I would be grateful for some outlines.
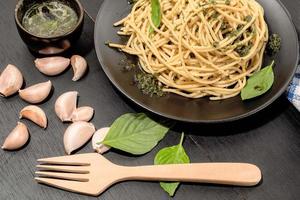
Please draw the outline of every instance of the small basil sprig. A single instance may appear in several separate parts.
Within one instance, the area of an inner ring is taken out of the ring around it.
[[[274,74],[273,70],[274,62],[273,60],[272,63],[268,66],[253,74],[247,81],[247,82],[246,86],[242,89],[241,94],[241,96],[242,100],[246,100],[254,98],[263,94],[267,92],[272,86],[274,82]]]
[[[161,20],[161,10],[159,0],[151,0],[151,19],[155,27],[158,28],[160,26]],[[153,33],[154,30],[152,26],[150,26],[150,33]]]
[[[155,165],[166,164],[179,164],[190,163],[190,160],[184,149],[182,145],[184,136],[183,132],[181,136],[180,142],[179,144],[174,146],[168,147],[162,149],[157,153],[155,157],[154,162]],[[179,182],[160,182],[160,186],[171,196],[174,196],[176,190],[179,185]]]
[[[116,120],[114,122],[111,126],[109,131],[104,140],[102,144],[124,151],[135,155],[139,155],[144,154],[148,152],[154,148],[160,140],[164,138],[165,135],[168,131],[170,129],[154,121],[148,117],[143,113],[135,114],[129,113],[121,116]]]

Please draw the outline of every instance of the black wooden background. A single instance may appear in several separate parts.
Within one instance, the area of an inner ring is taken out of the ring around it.
[[[133,165],[152,164],[155,153],[163,147],[177,144],[182,130],[187,133],[184,146],[192,162],[216,162],[220,161],[237,162],[248,162],[256,164],[261,168],[263,175],[263,181],[259,186],[250,188],[236,187],[228,187],[200,184],[182,184],[173,199],[198,200],[251,200],[295,200],[300,198],[300,113],[283,96],[268,108],[252,117],[232,123],[212,125],[199,125],[178,123],[162,142],[151,152],[141,157],[132,157],[112,151],[105,156],[116,164]],[[74,52],[83,55],[88,60],[90,71],[84,79],[78,82],[71,82],[72,70],[67,71],[63,75],[49,78],[39,73],[35,68],[33,64],[34,57],[30,54],[18,35],[14,22],[13,16],[15,0],[0,0],[0,67],[1,71],[8,63],[16,64],[22,71],[28,86],[32,84],[50,79],[54,85],[54,92],[50,100],[40,105],[48,115],[49,125],[45,131],[28,121],[22,119],[28,126],[31,136],[31,141],[26,147],[16,152],[7,152],[0,150],[0,200],[43,199],[73,199],[96,199],[95,198],[67,192],[38,184],[33,180],[37,158],[62,155],[64,151],[62,139],[64,131],[68,125],[60,122],[54,113],[54,102],[59,95],[66,91],[75,90],[79,91],[79,105],[89,105],[95,108],[96,113],[93,122],[97,128],[110,125],[114,119],[124,113],[143,111],[121,96],[110,83],[103,72],[97,60],[93,45],[93,30],[95,17],[103,0],[81,0],[86,10],[84,31],[80,41]],[[114,186],[101,195],[97,199],[113,200],[169,199],[168,195],[164,192],[156,182],[125,182]],[[16,126],[19,111],[27,104],[16,95],[7,99],[0,97],[0,144],[4,141],[8,133]],[[290,12],[299,33],[300,30],[300,1],[292,0],[281,0]],[[91,143],[82,149],[77,153],[92,152]]]

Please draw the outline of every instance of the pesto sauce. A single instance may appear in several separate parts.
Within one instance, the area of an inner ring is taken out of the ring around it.
[[[146,95],[150,95],[151,97],[155,95],[160,97],[164,95],[163,88],[163,86],[162,86],[154,75],[143,72],[142,72],[135,74],[134,79],[134,80],[137,86],[142,93]]]
[[[60,36],[71,31],[76,25],[78,20],[78,16],[74,10],[68,6],[60,2],[54,1],[47,1],[39,4],[35,4],[27,10],[23,18],[22,23],[23,27],[30,33],[40,37],[53,37]]]

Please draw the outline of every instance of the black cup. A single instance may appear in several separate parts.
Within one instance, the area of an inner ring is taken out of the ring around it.
[[[74,44],[79,38],[82,32],[84,19],[84,11],[83,7],[79,1],[80,0],[47,0],[50,1],[57,1],[61,2],[70,7],[75,11],[78,16],[78,21],[75,27],[70,31],[62,35],[53,37],[41,37],[33,34],[29,32],[23,27],[22,22],[23,17],[27,10],[31,8],[34,4],[38,4],[46,1],[44,0],[18,0],[15,10],[15,20],[19,34],[22,39],[25,43],[29,49],[35,53],[46,55],[50,55],[59,54],[67,50],[74,45]]]

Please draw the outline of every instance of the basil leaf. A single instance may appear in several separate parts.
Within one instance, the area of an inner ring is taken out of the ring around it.
[[[161,10],[159,0],[151,0],[151,19],[154,25],[154,26],[158,28],[160,26],[161,20]],[[151,34],[154,30],[152,26],[150,26],[150,32]]]
[[[181,139],[179,144],[174,146],[168,147],[162,149],[157,153],[155,157],[154,162],[155,165],[166,164],[177,164],[190,163],[190,160],[184,149],[182,145],[184,136],[184,133],[182,133]],[[179,185],[179,182],[160,182],[160,186],[171,196],[174,196],[176,190]]]
[[[272,86],[274,82],[274,74],[273,70],[274,62],[273,60],[272,63],[268,66],[262,69],[251,76],[247,81],[247,82],[246,86],[242,89],[241,94],[241,96],[242,100],[246,100],[254,98],[263,94],[267,92]]]
[[[107,135],[102,143],[112,147],[135,155],[139,155],[144,154],[148,152],[154,148],[157,144],[165,135],[169,129],[166,127],[154,121],[142,113],[137,114],[129,113],[130,114],[125,114],[119,117],[111,126],[109,131]]]

